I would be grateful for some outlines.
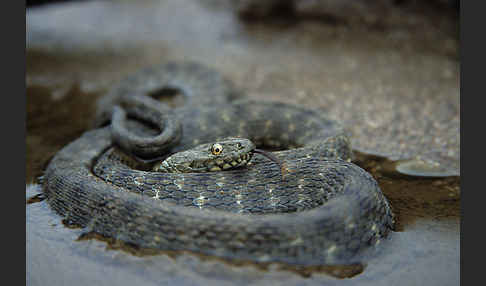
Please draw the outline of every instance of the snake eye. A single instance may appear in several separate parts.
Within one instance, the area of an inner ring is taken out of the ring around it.
[[[213,155],[217,155],[221,154],[221,153],[223,150],[223,146],[217,143],[212,145],[211,151]]]

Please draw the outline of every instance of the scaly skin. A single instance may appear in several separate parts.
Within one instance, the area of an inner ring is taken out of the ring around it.
[[[285,104],[240,100],[232,103],[223,102],[210,105],[188,105],[177,109],[160,108],[167,120],[174,120],[180,123],[182,134],[178,143],[169,148],[171,153],[189,149],[204,143],[214,144],[229,136],[248,138],[257,145],[291,150],[272,152],[284,163],[288,172],[282,177],[278,165],[255,153],[248,166],[226,171],[193,173],[166,173],[153,171],[160,163],[141,163],[114,145],[111,126],[87,132],[80,138],[62,149],[51,161],[45,173],[44,189],[51,207],[71,222],[103,235],[144,247],[166,250],[185,250],[232,259],[241,259],[259,262],[282,262],[300,265],[318,265],[357,262],[365,250],[379,242],[393,228],[393,214],[387,201],[372,176],[350,162],[351,152],[347,136],[338,123],[325,117],[319,111]],[[119,98],[118,104],[125,102],[124,110],[136,116],[148,110],[149,106],[130,106],[131,100]],[[124,122],[124,116],[115,119],[128,130],[141,124]],[[141,128],[135,137],[151,139],[149,130]],[[115,140],[127,141],[127,137],[122,136]],[[164,129],[161,133],[174,131]]]

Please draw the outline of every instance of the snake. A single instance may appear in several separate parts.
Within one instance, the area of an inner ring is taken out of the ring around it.
[[[323,111],[302,106],[246,98],[215,70],[197,63],[169,63],[140,70],[114,86],[99,102],[95,127],[59,151],[48,164],[43,177],[43,188],[48,204],[70,224],[82,227],[89,231],[139,247],[162,250],[187,251],[232,260],[284,263],[303,266],[345,264],[361,261],[364,254],[385,239],[394,228],[394,215],[391,207],[372,175],[351,162],[353,157],[348,134],[341,124],[325,115]],[[154,92],[165,88],[183,94],[185,105],[170,107],[160,102]],[[268,149],[261,153],[259,148]]]

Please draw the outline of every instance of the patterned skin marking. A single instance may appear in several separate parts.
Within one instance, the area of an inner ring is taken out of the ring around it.
[[[290,133],[294,132],[296,129],[296,127],[294,123],[290,123],[288,129]]]
[[[322,116],[322,112],[291,105],[247,100],[230,103],[226,100],[232,92],[225,81],[206,69],[191,65],[182,68],[174,65],[163,72],[157,69],[145,72],[112,93],[100,106],[108,114],[127,95],[144,93],[131,87],[145,84],[148,75],[154,78],[154,83],[183,82],[182,93],[195,95],[187,98],[186,106],[171,110],[163,108],[168,120],[180,121],[184,134],[177,145],[171,146],[170,154],[188,150],[202,143],[213,143],[223,138],[240,134],[260,145],[264,143],[281,144],[283,150],[295,145],[299,148],[274,152],[275,156],[288,165],[288,174],[283,178],[278,173],[278,167],[258,155],[251,158],[239,158],[230,162],[210,160],[211,168],[221,169],[232,162],[247,163],[243,168],[212,172],[186,173],[164,173],[151,171],[151,163],[142,162],[143,169],[131,166],[140,163],[118,159],[121,151],[114,148],[109,127],[90,131],[61,150],[53,159],[46,170],[44,187],[50,206],[61,215],[67,216],[80,225],[107,236],[117,233],[127,241],[141,247],[191,251],[233,259],[282,262],[300,265],[320,265],[338,262],[345,263],[387,235],[393,226],[393,215],[386,199],[370,175],[355,165],[346,162],[351,156],[350,147],[339,124]],[[346,216],[357,226],[350,233],[341,227],[347,225]],[[187,161],[170,167],[179,171],[191,167]],[[282,142],[278,135],[286,131],[290,137],[288,142]],[[237,129],[242,120],[248,125],[243,132]],[[291,245],[297,236],[301,237],[303,244]],[[155,196],[159,201],[144,199],[144,195]],[[287,112],[292,114],[292,122],[284,117]],[[295,132],[290,132],[290,124],[295,124]],[[223,112],[231,120],[225,121],[222,116]],[[375,239],[370,241],[362,238],[371,236]]]
[[[222,113],[221,119],[225,122],[229,122],[231,121],[231,117],[228,113],[224,112],[225,113]]]
[[[265,123],[265,129],[267,130],[271,128],[273,124],[273,121],[271,120],[267,120]]]
[[[156,164],[152,170],[158,172],[177,173],[191,173],[227,170],[244,166],[249,162],[252,156],[255,146],[250,140],[241,138],[228,138],[215,143],[201,144],[187,151],[177,153]]]

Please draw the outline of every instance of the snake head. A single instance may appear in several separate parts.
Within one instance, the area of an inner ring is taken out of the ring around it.
[[[217,142],[204,144],[199,145],[191,149],[173,154],[163,161],[155,165],[153,170],[158,172],[181,173],[208,172],[229,170],[247,165],[251,159],[256,145],[248,139],[238,138],[226,138]]]

